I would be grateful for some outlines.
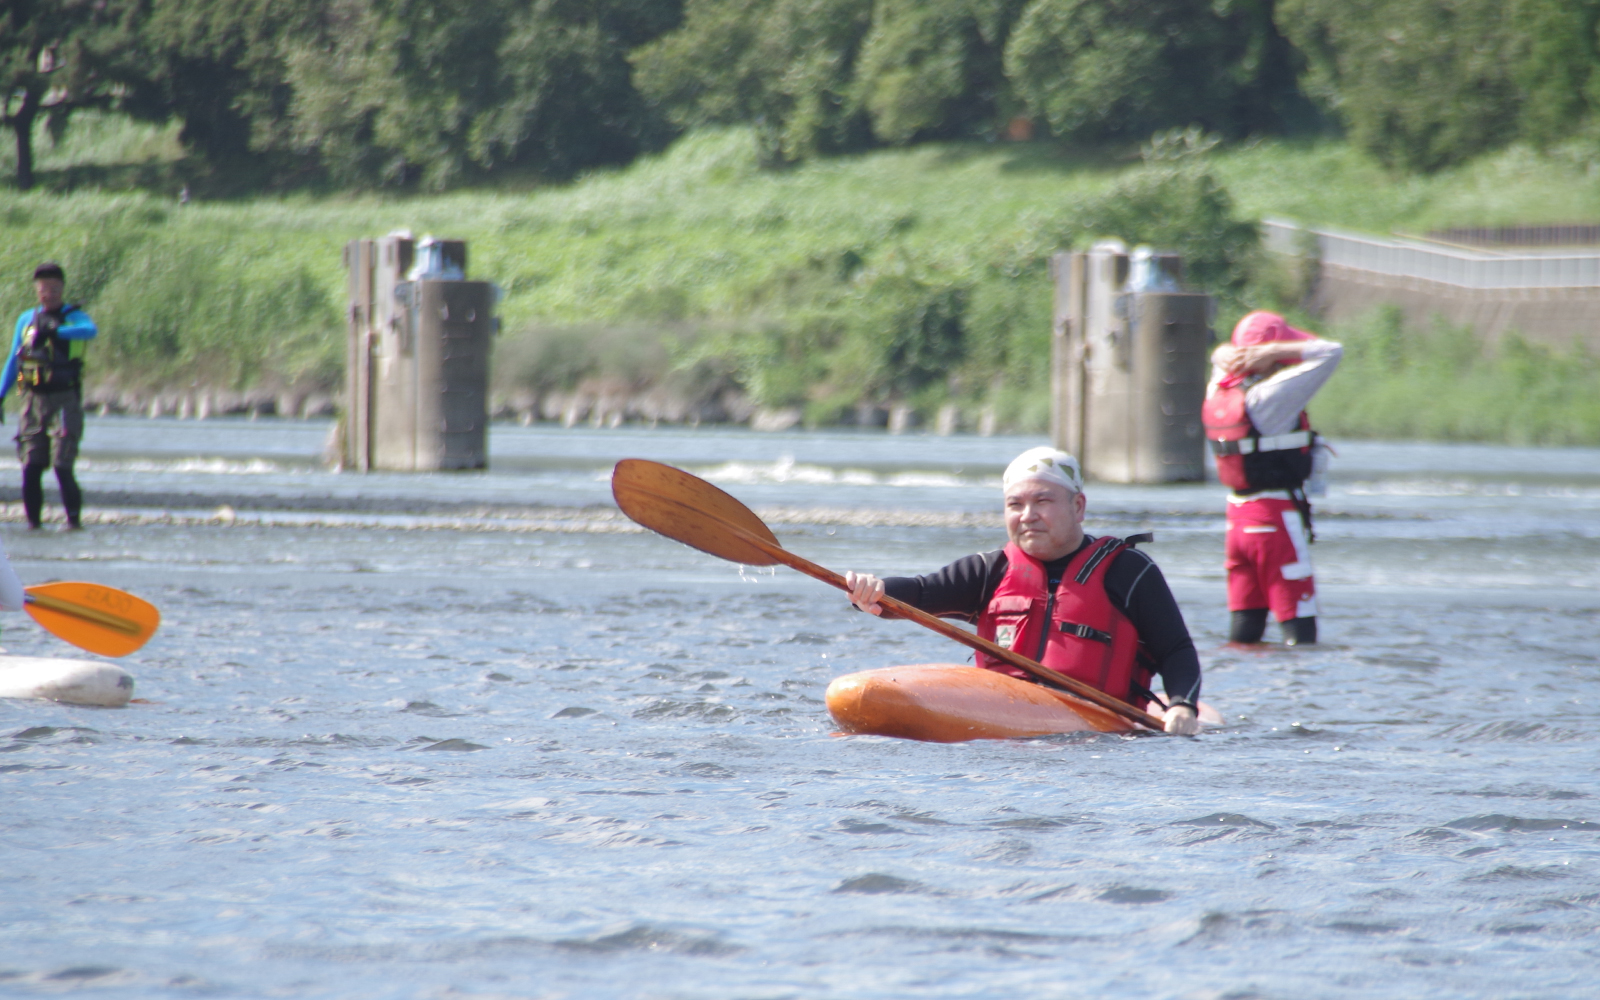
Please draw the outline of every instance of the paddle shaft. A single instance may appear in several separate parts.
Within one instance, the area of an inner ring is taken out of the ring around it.
[[[136,635],[141,631],[138,624],[120,616],[41,594],[27,594],[25,600],[42,608],[93,623],[127,635]]]
[[[1158,732],[1165,731],[1162,720],[1076,679],[1065,675],[904,602],[884,595],[878,603],[889,610],[964,645],[1023,670],[1041,680],[1066,690],[1072,694]],[[724,523],[727,530],[736,533],[740,539],[789,567],[846,592],[850,589],[843,576],[756,536],[735,525]]]

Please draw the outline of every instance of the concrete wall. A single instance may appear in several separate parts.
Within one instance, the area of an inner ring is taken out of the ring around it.
[[[1470,289],[1412,278],[1399,278],[1356,269],[1323,264],[1310,300],[1313,312],[1334,321],[1355,318],[1380,306],[1393,304],[1401,309],[1409,327],[1426,327],[1438,315],[1453,324],[1471,326],[1485,341],[1494,342],[1513,330],[1528,340],[1566,350],[1579,340],[1600,354],[1600,288]]]
[[[1313,256],[1318,260],[1309,300],[1313,310],[1330,321],[1354,318],[1386,304],[1400,307],[1409,326],[1426,327],[1437,316],[1457,325],[1468,325],[1491,343],[1513,331],[1529,340],[1564,349],[1579,341],[1600,352],[1600,248],[1533,249],[1525,247],[1497,250],[1332,230],[1305,230],[1288,221],[1267,219],[1262,225],[1268,250],[1290,256]]]

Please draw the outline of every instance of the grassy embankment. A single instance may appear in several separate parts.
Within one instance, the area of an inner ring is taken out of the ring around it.
[[[1268,144],[1215,150],[1180,183],[1115,151],[1065,151],[1051,145],[935,146],[819,162],[776,174],[759,170],[743,133],[691,136],[661,156],[559,188],[467,192],[424,198],[295,195],[179,206],[170,194],[0,192],[0,273],[22,276],[41,257],[61,258],[72,276],[71,294],[91,306],[106,332],[91,359],[99,396],[142,400],[248,389],[297,396],[334,387],[342,355],[343,242],[401,227],[471,240],[471,272],[506,288],[495,388],[502,400],[547,415],[599,406],[671,417],[715,414],[741,393],[767,408],[798,407],[815,423],[850,417],[857,402],[904,404],[928,420],[941,405],[957,404],[968,427],[988,408],[1007,426],[1038,428],[1045,414],[1050,251],[1104,233],[1111,222],[1158,235],[1192,218],[1227,221],[1193,208],[1202,168],[1227,187],[1239,218],[1272,214],[1375,231],[1600,217],[1600,183],[1580,164],[1516,149],[1434,177],[1396,180],[1340,143]],[[1350,344],[1348,370],[1321,395],[1317,416],[1330,433],[1579,443],[1600,441],[1600,377],[1590,357],[1531,349],[1514,340],[1490,352],[1459,331],[1399,331],[1389,316],[1329,331]],[[153,160],[174,155],[169,136],[106,122],[41,157],[45,185],[136,146]],[[1236,285],[1225,300],[1219,330],[1248,304],[1293,305],[1294,279],[1236,246],[1213,253],[1212,279]],[[26,306],[26,280],[16,280],[0,304]],[[1216,248],[1204,233],[1194,238],[1197,257]]]

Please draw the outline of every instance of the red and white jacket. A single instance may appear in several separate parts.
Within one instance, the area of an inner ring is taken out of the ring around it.
[[[1319,339],[1305,342],[1301,352],[1301,362],[1247,386],[1220,387],[1225,372],[1215,368],[1202,411],[1202,422],[1217,464],[1220,480],[1241,497],[1267,490],[1298,490],[1312,471],[1312,450],[1317,439],[1305,410],[1315,393],[1324,385],[1342,359],[1342,346],[1336,342]]]

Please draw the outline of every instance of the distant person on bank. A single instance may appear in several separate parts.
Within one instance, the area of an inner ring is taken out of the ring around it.
[[[929,613],[977,623],[977,634],[1138,707],[1159,703],[1166,732],[1190,736],[1199,731],[1200,661],[1177,603],[1155,562],[1120,538],[1087,536],[1082,528],[1086,507],[1080,466],[1073,456],[1046,446],[1026,451],[1009,465],[1003,477],[1004,515],[1009,543],[1002,549],[965,557],[927,576],[880,579],[869,574],[846,573],[852,603],[875,616],[884,613],[879,600],[886,594]],[[979,653],[976,665],[1027,680],[1033,676]],[[1153,674],[1161,674],[1166,697],[1164,704],[1149,689]]]
[[[54,467],[69,530],[81,528],[81,492],[73,472],[83,428],[81,389],[84,348],[98,334],[95,324],[81,308],[64,302],[65,275],[58,263],[46,262],[36,268],[33,275],[37,306],[23,312],[16,321],[12,347],[0,381],[0,405],[14,384],[22,401],[16,438],[22,473],[22,497],[29,528],[41,527],[43,506],[43,475],[46,467]]]
[[[1317,604],[1309,544],[1314,541],[1309,493],[1319,493],[1328,449],[1311,428],[1305,407],[1337,368],[1342,356],[1342,345],[1293,328],[1278,314],[1257,310],[1238,321],[1230,340],[1212,352],[1213,370],[1202,415],[1222,483],[1233,490],[1228,498],[1225,553],[1231,621],[1229,641],[1244,643],[1262,642],[1269,611],[1279,623],[1287,645],[1317,642]]]

